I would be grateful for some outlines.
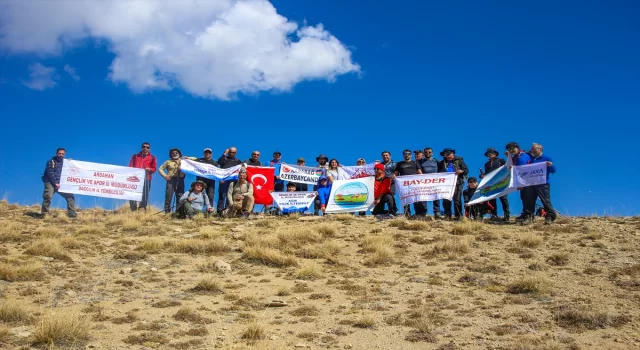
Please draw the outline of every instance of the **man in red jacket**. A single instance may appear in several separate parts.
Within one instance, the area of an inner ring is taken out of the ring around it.
[[[157,165],[156,157],[150,153],[150,145],[147,141],[141,145],[141,152],[132,155],[128,166],[141,169],[145,169],[146,176],[145,176],[142,199],[139,205],[136,201],[130,201],[130,206],[132,211],[135,211],[139,209],[143,209],[146,211],[150,191],[152,176],[155,171],[156,171]]]
[[[396,215],[393,195],[391,191],[391,179],[385,175],[385,165],[379,163],[374,166],[375,173],[374,192],[375,201],[374,202],[375,206],[372,212],[373,215],[379,218],[382,218],[381,214],[388,214],[387,217],[392,218]],[[384,210],[386,202],[388,210]]]

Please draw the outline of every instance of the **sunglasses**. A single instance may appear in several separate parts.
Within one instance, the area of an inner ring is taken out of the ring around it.
[[[450,152],[445,152],[445,154],[444,152],[445,156],[451,155],[454,153]]]
[[[506,150],[511,151],[512,151],[516,149],[515,147],[511,147],[513,148],[509,148]]]
[[[260,154],[256,153],[251,154],[254,156],[260,156]]]
[[[403,152],[404,155],[410,155],[413,153],[409,152]]]
[[[235,154],[238,152],[229,151],[231,152],[227,152],[230,154]]]
[[[150,149],[150,146],[142,146],[142,148],[149,149]]]

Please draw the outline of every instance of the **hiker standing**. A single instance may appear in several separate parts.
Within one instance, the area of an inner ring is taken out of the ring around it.
[[[496,170],[507,163],[503,158],[498,158],[499,152],[494,148],[488,148],[484,154],[485,157],[488,157],[488,161],[484,165],[484,172],[480,176],[481,179],[492,172]],[[499,197],[503,209],[504,215],[503,221],[509,222],[510,217],[509,204],[508,199],[507,195]],[[497,218],[497,201],[495,198],[488,201],[488,203],[491,209],[491,213],[492,219]]]
[[[170,159],[164,162],[159,168],[159,172],[167,182],[166,184],[164,208],[166,214],[171,213],[171,203],[175,194],[176,205],[183,194],[185,186],[184,184],[185,174],[180,169],[182,153],[179,149],[174,148],[169,151]]]
[[[130,207],[132,211],[136,211],[140,209],[146,210],[148,202],[153,173],[156,171],[157,165],[156,157],[150,153],[150,145],[148,142],[144,142],[141,146],[141,152],[132,155],[129,163],[129,167],[145,169],[145,176],[143,188],[142,198],[140,203],[133,200],[130,201]]]
[[[467,166],[462,157],[457,156],[455,153],[455,149],[449,148],[445,148],[440,154],[444,159],[438,163],[439,172],[453,172],[457,174],[457,181],[453,197],[453,201],[455,220],[461,220],[463,211],[462,206],[463,185],[469,172]],[[451,219],[452,214],[451,205],[452,201],[444,199],[443,203],[446,219]]]
[[[221,169],[227,169],[239,165],[243,163],[236,156],[238,150],[234,147],[230,147],[224,151],[222,156],[218,159],[218,163]],[[221,180],[219,184],[218,193],[217,210],[219,214],[222,214],[222,211],[227,208],[227,195],[229,188],[235,181],[232,180],[228,181]]]
[[[75,209],[75,198],[73,194],[59,192],[60,182],[64,158],[66,154],[66,150],[63,148],[58,148],[56,151],[56,155],[47,161],[42,179],[44,184],[43,201],[41,209],[41,214],[43,217],[49,214],[49,209],[53,195],[58,193],[66,200],[67,206],[67,216],[74,219],[77,215]]]

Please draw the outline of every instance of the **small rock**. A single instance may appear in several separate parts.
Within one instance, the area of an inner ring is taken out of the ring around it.
[[[306,348],[307,346],[308,345],[301,343],[299,343],[295,345],[295,348]]]
[[[18,337],[22,338],[26,338],[31,336],[32,332],[30,331],[29,330],[27,326],[22,326],[20,327],[13,328],[9,331],[11,331],[11,333]]]
[[[71,290],[68,290],[64,293],[67,295],[71,297],[76,297],[77,295],[77,293]]]
[[[187,239],[199,236],[201,235],[198,233],[194,233],[196,234],[188,234],[182,235],[182,237]]]
[[[147,266],[148,266],[151,264],[148,262],[141,261],[140,264]]]
[[[214,263],[214,267],[220,272],[227,273],[231,273],[232,271],[231,265],[221,260],[219,260]]]
[[[273,335],[268,338],[271,340],[275,340],[279,339],[279,337],[275,335]]]
[[[344,344],[344,349],[351,349],[353,348],[352,344],[346,344],[345,346]]]
[[[412,277],[407,281],[411,282],[418,283],[426,283],[427,279],[423,277]]]
[[[218,226],[223,226],[224,224],[222,222],[216,221],[211,221],[210,224]]]
[[[269,307],[283,307],[288,305],[285,301],[275,300],[272,301],[267,303],[266,306]]]
[[[53,257],[41,256],[43,257],[39,257],[44,261],[45,261],[49,262],[54,260],[54,258]]]
[[[151,271],[155,271],[154,272],[159,270],[155,267],[153,267],[152,266]]]
[[[232,232],[242,232],[243,230],[243,228],[241,227],[234,227],[229,230]]]
[[[132,272],[132,268],[128,267],[127,268],[123,268],[120,272],[120,274],[128,274]]]

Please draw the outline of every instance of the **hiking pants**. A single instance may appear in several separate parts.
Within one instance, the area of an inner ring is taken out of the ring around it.
[[[375,215],[391,213],[391,214],[395,215],[396,213],[394,210],[394,198],[392,194],[386,193],[387,194],[383,194],[380,198],[380,202],[373,208],[372,214]],[[387,206],[388,210],[385,210],[385,203]]]
[[[550,190],[550,184],[540,184],[542,185],[537,185],[526,187],[531,189],[527,198],[527,211],[531,215],[535,215],[535,208],[537,199],[539,198],[542,204],[547,216],[554,220],[555,220],[557,214],[551,203]]]
[[[510,215],[508,198],[505,194],[505,196],[498,197],[500,201],[502,206],[503,212],[505,216],[509,216]],[[488,201],[493,208],[491,212],[492,216],[497,216],[497,199],[492,199]]]
[[[130,201],[130,207],[132,211],[135,211],[139,209],[144,209],[145,211],[148,203],[148,198],[150,193],[151,183],[151,179],[148,179],[145,177],[143,188],[142,198],[140,202],[134,201]]]
[[[42,202],[41,213],[44,215],[48,214],[50,205],[54,194],[57,193],[65,199],[67,204],[67,215],[70,217],[76,217],[75,206],[75,198],[73,194],[67,193],[62,193],[57,190],[54,185],[47,181],[48,182],[44,182],[43,203]]]
[[[460,218],[462,215],[462,200],[463,186],[461,182],[456,185],[455,191],[453,196],[454,214],[456,218]],[[449,217],[452,215],[451,206],[452,201],[444,199],[443,203],[445,215]]]
[[[172,177],[166,182],[165,199],[164,207],[166,213],[171,213],[171,206],[172,200],[175,194],[175,204],[177,207],[177,203],[184,193],[184,189],[185,187],[184,182],[184,178],[176,177]]]

